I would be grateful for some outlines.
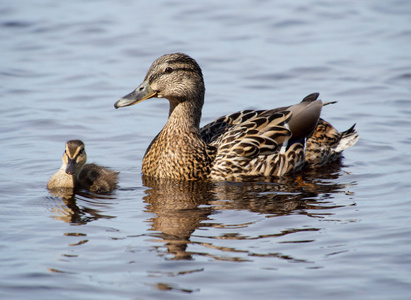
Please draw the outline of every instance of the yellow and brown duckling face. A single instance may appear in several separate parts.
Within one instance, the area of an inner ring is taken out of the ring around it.
[[[66,143],[66,147],[65,151],[63,155],[63,161],[66,166],[65,171],[68,175],[78,175],[86,162],[87,158],[85,150],[85,147],[83,142],[79,140],[71,140]]]
[[[181,102],[193,99],[202,99],[205,91],[202,72],[196,61],[187,55],[182,53],[176,53],[172,54],[167,54],[162,56],[153,62],[146,75],[144,80],[134,91],[118,100],[115,104],[115,108],[129,106],[150,98],[166,98],[171,102]]]

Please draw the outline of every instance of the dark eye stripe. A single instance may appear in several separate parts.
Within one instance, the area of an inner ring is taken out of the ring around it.
[[[169,68],[171,68],[171,71],[173,72],[182,71],[189,73],[197,73],[196,69],[183,67],[179,68],[176,68],[167,67],[165,71],[163,72],[162,73],[158,72],[153,74],[149,77],[149,82],[150,84],[154,81],[158,79],[160,77],[164,75],[168,75],[168,74],[172,72],[165,72]]]

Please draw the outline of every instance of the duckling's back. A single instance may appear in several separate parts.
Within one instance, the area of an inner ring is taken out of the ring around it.
[[[108,192],[112,191],[117,187],[118,179],[119,172],[114,171],[95,164],[91,163],[85,165],[79,175],[78,180],[79,185],[83,188],[90,191],[95,192]]]

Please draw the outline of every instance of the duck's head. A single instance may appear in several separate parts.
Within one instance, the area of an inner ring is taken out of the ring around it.
[[[83,142],[79,140],[71,140],[66,143],[65,151],[62,159],[65,166],[66,166],[65,171],[68,175],[75,175],[79,174],[79,173],[86,162],[87,156],[85,151],[85,147]]]
[[[146,75],[143,82],[132,92],[126,95],[120,99],[114,104],[115,108],[129,106],[150,98],[165,98],[169,100],[172,107],[177,106],[180,102],[191,101],[196,102],[202,106],[204,99],[204,94],[205,90],[202,73],[201,69],[195,60],[183,53],[176,53],[172,54],[167,54],[162,56],[153,62]]]

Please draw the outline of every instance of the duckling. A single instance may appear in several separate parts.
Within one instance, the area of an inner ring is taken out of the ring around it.
[[[150,144],[143,159],[142,173],[148,176],[181,180],[199,180],[203,179],[220,180],[241,180],[245,176],[282,176],[301,169],[305,164],[322,164],[352,145],[359,139],[353,126],[347,135],[318,127],[322,124],[320,117],[323,104],[318,98],[319,94],[315,93],[307,96],[299,103],[291,106],[265,110],[244,110],[219,118],[200,129],[201,112],[204,103],[205,89],[201,68],[194,59],[183,53],[165,54],[153,62],[141,84],[132,92],[121,98],[114,104],[115,108],[126,107],[150,98],[165,98],[169,100],[170,107],[168,120],[164,127]],[[310,156],[306,160],[307,144],[309,148]],[[329,139],[328,133],[332,133]],[[320,157],[315,157],[319,153]]]
[[[64,153],[62,159],[63,163],[60,169],[51,178],[47,186],[50,190],[58,188],[74,189],[79,188],[95,192],[109,192],[113,190],[117,187],[119,173],[93,163],[86,164],[87,157],[84,143],[80,140],[69,140],[66,144]]]

